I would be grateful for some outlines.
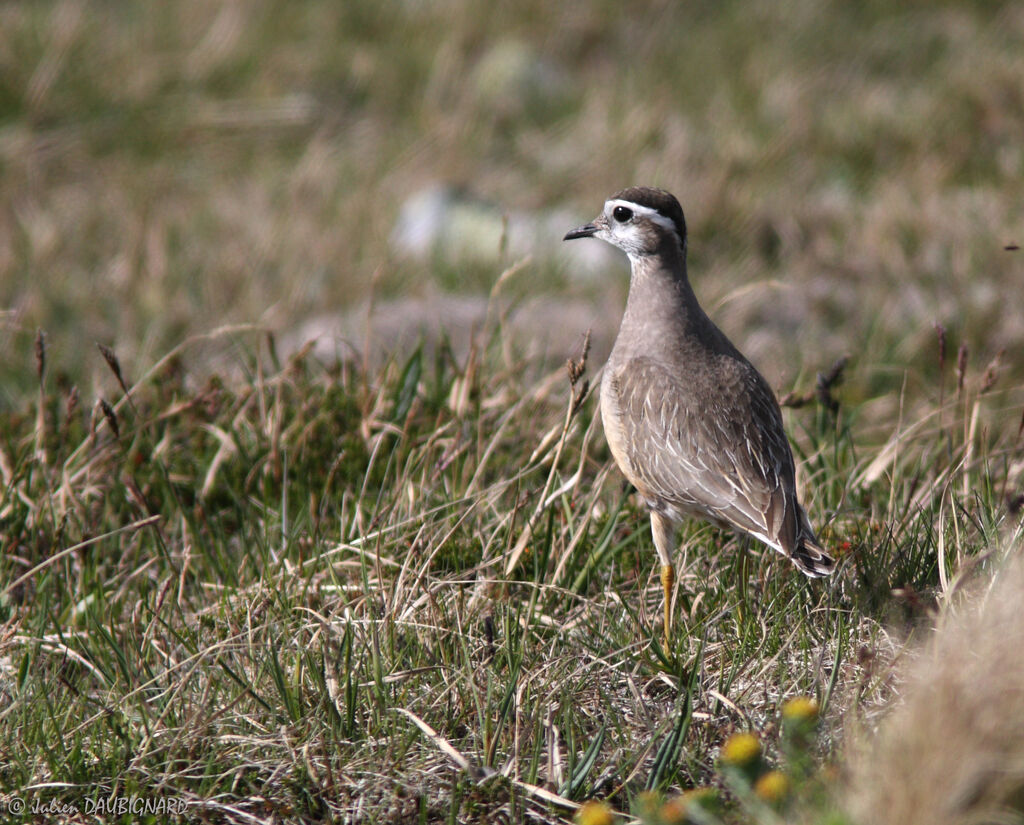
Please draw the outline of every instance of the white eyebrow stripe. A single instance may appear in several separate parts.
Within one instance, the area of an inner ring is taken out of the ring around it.
[[[618,206],[624,206],[630,209],[636,214],[649,219],[655,223],[678,234],[678,231],[673,221],[669,218],[663,215],[655,209],[626,200],[620,199],[613,199],[606,202],[605,207],[605,214],[611,217],[614,209]]]

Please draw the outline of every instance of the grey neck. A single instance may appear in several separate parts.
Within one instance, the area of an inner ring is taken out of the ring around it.
[[[687,278],[685,260],[678,248],[671,253],[652,256],[631,256],[631,279],[627,304],[613,353],[615,358],[626,358],[636,355],[655,357],[674,357],[685,354],[688,347],[712,324],[700,306]]]

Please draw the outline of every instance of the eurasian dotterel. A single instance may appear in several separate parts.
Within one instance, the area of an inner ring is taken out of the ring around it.
[[[777,400],[768,383],[702,310],[686,274],[687,232],[682,208],[675,197],[662,189],[633,186],[610,197],[598,218],[565,234],[565,240],[597,237],[623,250],[630,257],[631,277],[626,309],[602,378],[600,407],[605,434],[616,463],[649,507],[654,543],[661,562],[666,644],[671,626],[671,592],[674,582],[674,524],[692,515],[755,537],[784,555],[809,577],[827,576],[834,570],[834,560],[820,545],[796,494],[794,461]]]

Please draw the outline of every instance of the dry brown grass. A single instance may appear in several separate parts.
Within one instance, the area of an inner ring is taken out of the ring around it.
[[[324,306],[340,312],[366,298],[375,272],[384,292],[414,295],[441,279],[432,261],[396,261],[388,248],[388,232],[404,198],[429,181],[462,184],[503,209],[537,210],[568,205],[587,218],[608,193],[630,183],[659,184],[678,192],[690,219],[696,288],[726,328],[759,361],[775,386],[850,353],[872,362],[911,364],[926,347],[934,320],[982,347],[981,359],[1020,339],[1021,315],[1003,297],[1020,276],[1021,259],[1002,248],[1024,237],[1021,71],[1024,13],[1013,3],[916,5],[902,10],[801,2],[727,6],[714,13],[652,1],[588,11],[539,3],[481,8],[464,0],[408,5],[399,16],[364,3],[173,3],[154,14],[123,15],[97,3],[67,1],[5,5],[0,12],[0,66],[7,95],[0,100],[0,301],[4,347],[26,351],[38,326],[51,330],[51,349],[78,373],[85,368],[80,339],[114,343],[128,363],[151,361],[186,335],[229,322],[264,322],[283,332]],[[559,73],[563,93],[553,108],[481,95],[479,75],[493,51],[509,43],[524,43]],[[523,287],[557,299],[565,283],[537,260]],[[456,266],[446,282],[480,289],[481,275]],[[604,295],[625,288],[621,277],[597,287]],[[572,289],[592,300],[594,287]]]
[[[966,595],[951,596],[953,603],[943,612],[934,633],[903,673],[894,709],[875,735],[860,741],[846,804],[857,821],[874,825],[963,825],[969,823],[1024,822],[1024,612],[1024,560],[1018,535],[1004,564],[991,579],[973,584]]]

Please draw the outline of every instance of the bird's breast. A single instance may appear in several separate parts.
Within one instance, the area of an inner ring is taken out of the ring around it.
[[[629,456],[629,452],[623,417],[624,413],[619,396],[617,371],[610,362],[606,368],[601,387],[600,404],[602,423],[607,443],[618,466],[629,481],[636,486],[637,480]]]

